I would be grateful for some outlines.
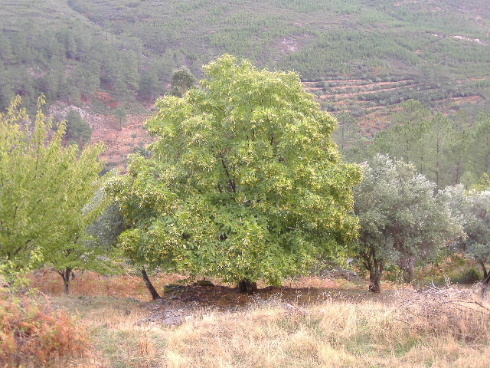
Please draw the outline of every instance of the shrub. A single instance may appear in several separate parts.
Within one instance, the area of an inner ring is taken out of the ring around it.
[[[0,367],[44,367],[49,366],[58,361],[75,356],[80,356],[87,352],[89,347],[87,330],[66,313],[51,306],[47,298],[41,298],[37,295],[25,295],[19,296],[7,291],[0,291]]]
[[[482,280],[482,275],[474,268],[470,268],[461,273],[458,274],[452,277],[451,280],[453,283],[468,284],[472,284],[478,282]]]

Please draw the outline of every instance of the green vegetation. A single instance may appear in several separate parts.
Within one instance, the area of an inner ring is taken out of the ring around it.
[[[143,102],[151,102],[164,93],[174,70],[185,65],[196,75],[201,76],[201,66],[226,52],[252,60],[261,66],[298,71],[305,81],[326,81],[348,86],[349,80],[358,79],[361,86],[376,82],[401,82],[396,91],[376,91],[368,89],[352,98],[348,111],[372,103],[384,106],[414,98],[433,105],[449,98],[476,96],[488,97],[488,65],[490,61],[488,28],[490,8],[485,0],[475,0],[456,5],[447,0],[438,0],[429,4],[402,2],[354,0],[348,2],[311,0],[283,1],[278,0],[234,2],[228,0],[160,1],[153,0],[139,1],[52,0],[39,3],[25,0],[3,5],[0,16],[0,107],[6,107],[13,96],[19,94],[33,104],[40,93],[44,93],[50,101],[67,100],[76,104],[94,98],[96,91],[110,92],[119,100],[131,101],[136,96]],[[325,108],[333,107],[331,98],[325,100]],[[330,86],[325,86],[322,94],[329,94]],[[341,91],[333,89],[332,99]]]
[[[372,141],[362,141],[359,132],[359,128],[355,129],[356,124],[344,124],[341,131],[342,135],[338,138],[344,153],[349,160],[361,162],[369,159],[379,153],[384,154],[410,162],[416,167],[417,171],[435,183],[438,189],[462,183],[469,187],[478,183],[481,178],[489,173],[490,167],[490,114],[480,114],[473,116],[464,111],[452,116],[446,116],[439,112],[432,111],[418,101],[407,101],[402,104],[392,113],[387,116],[389,126],[379,132]],[[348,117],[340,116],[347,123]]]
[[[25,111],[19,107],[20,98],[16,98],[5,115],[0,113],[0,270],[6,273],[12,282],[18,271],[24,271],[44,265],[50,265],[61,271],[68,291],[68,286],[71,270],[76,267],[88,266],[93,259],[96,249],[87,247],[89,236],[86,232],[87,227],[94,222],[104,208],[106,201],[95,199],[103,179],[99,175],[103,167],[98,157],[104,148],[100,145],[86,146],[81,152],[77,145],[63,146],[63,138],[65,130],[64,125],[59,126],[55,133],[52,129],[52,121],[48,120],[40,109],[33,123]]]
[[[459,239],[458,248],[476,261],[481,268],[483,275],[483,279],[487,278],[489,274],[488,265],[490,261],[490,190],[480,192],[474,191],[467,192],[462,185],[452,187],[445,188],[443,195],[447,197],[446,201],[449,203],[453,211],[458,217],[464,229],[465,235]]]
[[[434,184],[417,172],[414,166],[401,161],[394,161],[387,156],[377,155],[364,169],[365,178],[362,183],[356,187],[355,210],[360,219],[361,229],[356,250],[362,264],[370,273],[370,291],[380,292],[380,283],[383,272],[388,266],[398,265],[404,272],[404,281],[408,283],[413,281],[417,264],[428,264],[435,261],[449,242],[463,235],[463,230],[456,217],[450,212],[446,202],[434,195]]]
[[[168,270],[221,277],[226,281],[240,283],[248,292],[248,285],[262,279],[273,284],[279,284],[285,276],[300,273],[312,258],[327,252],[341,254],[343,245],[356,237],[357,221],[352,214],[353,200],[352,187],[361,180],[359,166],[343,163],[331,138],[336,122],[329,114],[322,112],[311,94],[305,92],[297,74],[258,70],[249,63],[227,55],[205,67],[207,78],[201,81],[201,88],[190,89],[183,98],[168,96],[158,102],[159,113],[147,124],[150,132],[158,138],[150,147],[151,157],[134,156],[127,175],[111,183],[112,194],[121,207],[131,229],[122,234],[120,242],[126,256],[142,265],[163,266]]]
[[[391,280],[412,282],[417,269],[426,272],[424,282],[446,279],[472,283],[484,276],[490,283],[490,184],[489,46],[490,6],[486,0],[434,0],[429,2],[377,0],[250,0],[235,2],[228,0],[114,0],[18,0],[3,4],[0,10],[0,269],[7,283],[0,293],[0,366],[7,366],[231,366],[333,366],[344,367],[443,366],[488,367],[488,308],[483,300],[444,299],[450,291],[437,292],[422,301],[419,293],[395,299],[395,293],[371,294],[378,301],[387,295],[388,305],[332,303],[330,290],[322,291],[322,306],[300,308],[298,294],[286,304],[227,314],[182,317],[181,328],[149,327],[146,312],[133,310],[136,300],[63,298],[59,303],[80,311],[89,322],[97,351],[88,354],[87,334],[65,313],[19,288],[6,289],[22,279],[21,272],[43,266],[56,270],[63,279],[65,293],[69,293],[74,270],[88,268],[105,272],[117,257],[126,268],[140,270],[154,299],[165,283],[152,285],[146,272],[163,269],[181,272],[176,277],[214,276],[218,282],[237,282],[241,291],[257,292],[257,282],[278,285],[288,276],[298,276],[316,262],[334,259],[336,266],[370,274],[370,290],[379,293],[383,274]],[[158,98],[157,113],[146,125],[157,140],[147,149],[137,133],[129,134],[135,152],[127,174],[110,181],[106,193],[99,156],[103,147],[89,145],[91,128],[78,111],[108,115],[123,135],[134,122],[134,112],[144,110]],[[99,275],[84,284],[85,292],[133,296],[134,279],[127,275],[112,279]],[[64,108],[66,123],[55,124],[37,101],[40,95]],[[186,302],[224,291],[208,283]],[[333,137],[348,162],[364,162],[365,181],[357,165],[343,162]],[[46,288],[41,270],[29,276]],[[194,87],[203,74],[201,66],[228,53],[203,69],[205,79]],[[250,296],[237,294],[228,299],[236,302]],[[337,121],[319,108],[337,113]],[[272,297],[280,301],[288,287]],[[18,108],[22,97],[28,111]],[[166,301],[177,302],[178,292]],[[277,68],[296,72],[269,71]]]
[[[172,77],[170,94],[177,97],[181,97],[196,83],[196,79],[191,72],[186,68],[184,67],[176,71],[175,71]]]
[[[66,130],[65,139],[83,146],[86,143],[90,141],[92,130],[89,124],[83,119],[78,111],[72,109],[68,113],[66,117]]]

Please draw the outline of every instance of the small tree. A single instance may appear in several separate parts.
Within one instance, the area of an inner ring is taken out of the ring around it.
[[[19,270],[26,270],[45,264],[55,264],[55,259],[62,258],[78,239],[82,239],[87,226],[100,211],[102,206],[87,207],[102,183],[100,173],[104,166],[98,159],[103,147],[99,145],[86,146],[81,152],[77,145],[63,146],[64,124],[55,133],[52,129],[52,122],[45,117],[40,109],[32,124],[25,110],[19,109],[20,99],[16,98],[5,114],[0,114],[0,265],[3,271],[11,274]]]
[[[337,125],[335,119],[321,110],[311,94],[306,93],[298,75],[257,69],[249,63],[227,55],[205,67],[207,78],[201,82],[201,87],[192,89],[182,98],[169,96],[158,102],[159,113],[146,124],[157,140],[150,148],[153,154],[150,158],[132,157],[127,176],[112,183],[112,193],[121,206],[131,228],[122,234],[120,243],[126,255],[141,264],[165,267],[194,274],[214,275],[239,284],[241,291],[254,291],[256,280],[263,279],[272,284],[279,284],[284,276],[299,273],[317,255],[328,250],[337,251],[357,234],[357,219],[352,215],[353,203],[352,187],[360,181],[360,167],[343,163],[330,136]]]
[[[189,69],[185,67],[183,67],[176,71],[175,71],[172,77],[170,94],[177,97],[183,97],[184,94],[195,85],[196,79]]]
[[[403,269],[405,282],[411,282],[414,277],[414,273],[417,262],[426,262],[436,258],[441,248],[449,241],[461,233],[461,228],[456,223],[450,212],[441,199],[434,195],[435,185],[429,181],[421,174],[417,174],[415,167],[400,160],[393,160],[387,156],[378,155],[365,167],[365,179],[355,190],[356,195],[355,210],[360,219],[361,227],[360,236],[357,243],[358,251],[362,264],[370,272],[370,282],[369,291],[380,292],[380,283],[383,272],[387,265],[398,265]]]
[[[114,116],[117,122],[117,123],[119,130],[122,130],[122,128],[127,119],[126,109],[124,107],[120,106],[114,110]]]
[[[445,196],[455,214],[457,214],[459,221],[463,226],[465,234],[459,240],[458,244],[459,248],[476,261],[480,266],[482,270],[484,280],[489,276],[488,264],[490,263],[490,190],[479,192],[474,190],[467,192],[461,184],[456,186],[446,188],[442,194]]]
[[[80,212],[74,213],[71,217],[73,221],[71,225],[66,227],[66,231],[63,238],[56,242],[51,243],[44,256],[44,263],[53,266],[62,278],[66,294],[70,294],[70,285],[74,275],[73,271],[77,269],[88,269],[103,273],[109,272],[115,269],[112,255],[117,236],[122,232],[121,216],[114,207],[114,204],[110,205],[107,197],[103,191],[99,190],[90,201]]]
[[[68,113],[66,117],[66,131],[65,138],[70,141],[77,143],[82,146],[88,142],[89,142],[92,134],[92,130],[89,124],[81,117],[80,113],[76,110],[72,109]]]

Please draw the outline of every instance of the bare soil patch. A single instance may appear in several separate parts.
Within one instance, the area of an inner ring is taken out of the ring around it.
[[[268,287],[260,289],[254,294],[239,293],[238,288],[217,285],[209,286],[201,286],[195,284],[184,286],[176,285],[172,287],[167,287],[165,293],[162,298],[145,304],[144,308],[148,309],[150,315],[141,322],[152,323],[160,323],[172,325],[178,325],[198,314],[202,314],[203,311],[228,312],[239,312],[252,308],[272,304],[281,306],[292,311],[302,313],[306,307],[327,302],[342,302],[355,304],[369,302],[390,304],[399,299],[400,295],[409,291],[404,289],[388,290],[380,294],[374,294],[366,290],[317,287]]]

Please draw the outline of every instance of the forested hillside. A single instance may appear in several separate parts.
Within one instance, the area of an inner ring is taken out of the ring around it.
[[[75,103],[97,97],[97,93],[109,92],[117,102],[137,95],[142,102],[150,102],[163,93],[174,69],[186,65],[199,77],[202,65],[224,53],[249,58],[259,65],[286,70],[294,69],[301,74],[304,81],[317,81],[316,88],[326,107],[332,110],[350,109],[360,113],[366,108],[393,104],[411,98],[434,103],[450,98],[475,97],[475,101],[488,95],[490,52],[490,4],[484,0],[457,1],[447,0],[393,2],[386,0],[323,1],[319,0],[278,0],[237,2],[226,0],[206,0],[170,1],[142,0],[137,1],[57,0],[42,1],[1,1],[0,66],[0,106],[5,108],[14,94],[21,94],[33,102],[41,92],[51,101],[62,99]]]
[[[225,52],[247,58],[259,66],[274,69],[298,71],[308,89],[316,95],[323,108],[335,114],[340,119],[343,136],[353,129],[369,138],[390,123],[390,114],[403,101],[415,99],[429,107],[450,113],[466,107],[475,117],[479,111],[487,110],[490,96],[490,4],[485,0],[456,1],[446,0],[392,2],[387,0],[322,1],[318,0],[277,0],[236,2],[228,0],[171,0],[163,2],[154,0],[116,1],[82,0],[4,1],[0,9],[0,109],[5,109],[15,95],[21,95],[25,104],[34,112],[36,99],[43,93],[61,120],[71,108],[83,108],[82,115],[92,126],[94,138],[108,143],[107,160],[116,165],[124,161],[127,154],[144,146],[147,140],[141,127],[148,114],[148,109],[158,97],[171,92],[170,84],[174,70],[186,66],[198,79],[202,77],[202,66]]]
[[[485,0],[0,0],[0,311],[0,367],[326,367],[488,367],[490,325],[490,2]]]

